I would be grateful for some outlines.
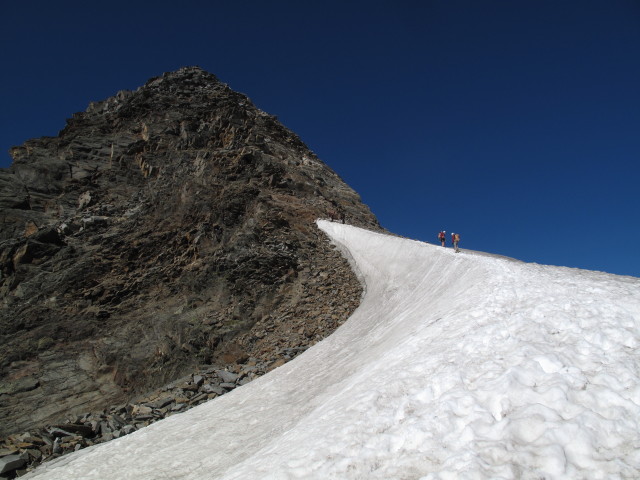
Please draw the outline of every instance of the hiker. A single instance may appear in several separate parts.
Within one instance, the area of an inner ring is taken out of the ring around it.
[[[458,247],[458,244],[460,240],[460,234],[456,233],[452,233],[452,242],[456,253],[460,251]]]
[[[443,247],[445,246],[445,242],[446,236],[445,237],[446,231],[440,231],[438,235],[438,239]]]

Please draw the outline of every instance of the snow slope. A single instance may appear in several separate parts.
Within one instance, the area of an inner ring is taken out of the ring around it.
[[[449,249],[319,220],[318,224],[350,258],[367,289],[361,306],[337,332],[286,365],[222,397],[117,440],[72,454],[40,468],[27,478],[48,479],[421,479],[534,479],[587,478],[591,479],[640,478],[640,279],[587,271],[529,264]]]

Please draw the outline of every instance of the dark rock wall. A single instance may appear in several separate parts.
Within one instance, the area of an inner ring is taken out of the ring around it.
[[[356,307],[362,291],[349,267],[314,224],[316,217],[343,216],[349,223],[376,229],[381,227],[354,191],[274,118],[200,68],[190,66],[154,79],[134,92],[122,92],[73,116],[57,137],[34,139],[12,149],[13,166],[0,172],[0,416],[0,435],[54,421],[68,412],[84,412],[126,400],[184,375],[202,363],[241,364],[249,360],[270,363],[282,362],[285,349],[304,348],[331,333]]]

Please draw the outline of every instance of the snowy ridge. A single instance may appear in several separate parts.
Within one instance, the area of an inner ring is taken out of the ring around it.
[[[27,478],[48,479],[389,479],[640,478],[640,357],[640,279],[579,270],[528,264],[466,253],[319,220],[318,226],[351,255],[368,286],[362,305],[338,331],[286,365],[222,397],[117,440],[87,449],[42,467]]]

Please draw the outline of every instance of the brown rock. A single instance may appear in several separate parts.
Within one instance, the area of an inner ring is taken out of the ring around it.
[[[196,370],[196,365],[217,362],[226,369],[255,357],[263,370],[279,349],[311,343],[327,335],[350,314],[346,311],[330,324],[309,314],[330,302],[356,306],[361,288],[345,261],[313,223],[331,209],[344,211],[348,223],[379,230],[378,222],[356,194],[297,137],[274,118],[200,68],[190,67],[151,80],[134,92],[123,92],[74,115],[57,137],[34,139],[12,149],[13,166],[0,172],[0,212],[5,220],[0,226],[0,326],[0,378],[18,378],[25,359],[38,379],[27,388],[5,389],[0,410],[0,435],[57,422],[68,414],[100,409],[148,392]],[[316,329],[313,336],[304,335],[306,324]]]
[[[287,362],[283,359],[278,359],[270,364],[268,370],[270,371],[285,364]]]

